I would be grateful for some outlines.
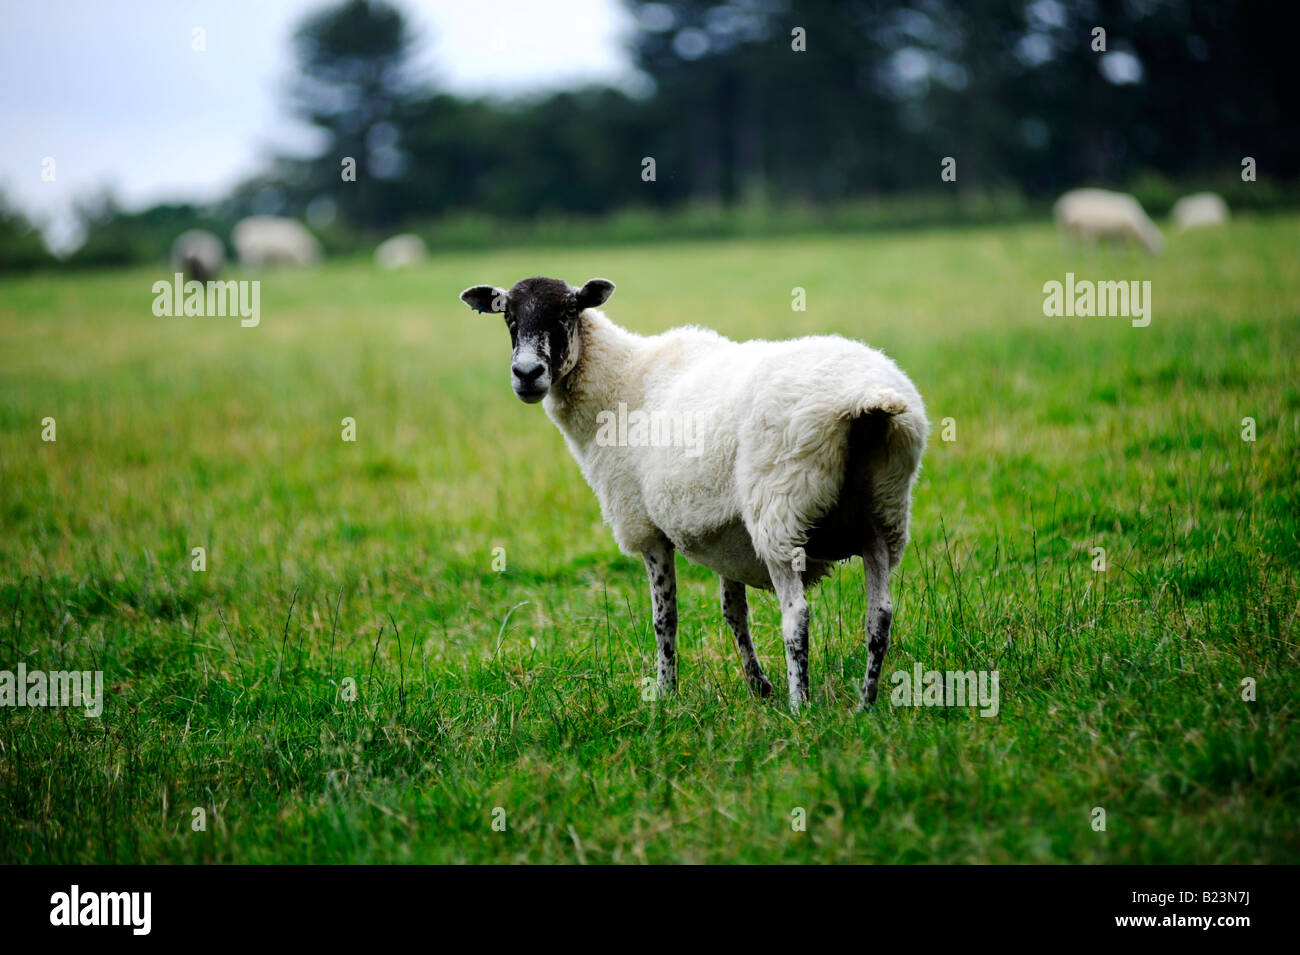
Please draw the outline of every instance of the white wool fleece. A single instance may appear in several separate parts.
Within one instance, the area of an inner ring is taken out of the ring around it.
[[[599,310],[589,309],[581,314],[575,368],[551,389],[543,405],[564,436],[596,496],[621,552],[638,555],[665,536],[684,553],[741,521],[759,558],[784,562],[804,541],[809,527],[832,508],[844,484],[850,419],[873,411],[890,415],[883,446],[872,453],[872,503],[889,541],[891,567],[897,564],[906,541],[911,492],[929,429],[922,399],[908,377],[884,353],[839,336],[818,336],[778,342],[760,340],[736,343],[708,330],[688,326],[646,338],[618,327]],[[698,428],[694,448],[603,446],[596,441],[600,412],[614,412],[620,405],[667,417],[692,416]]]

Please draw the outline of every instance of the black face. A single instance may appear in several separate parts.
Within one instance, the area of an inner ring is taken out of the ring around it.
[[[535,277],[520,281],[508,292],[493,286],[474,286],[461,293],[461,300],[475,310],[502,312],[511,336],[512,346],[511,376],[513,391],[525,403],[536,403],[544,398],[552,385],[571,371],[579,359],[579,323],[582,310],[603,304],[614,289],[614,284],[602,279],[592,279],[579,290],[558,279]]]
[[[557,381],[567,369],[566,363],[577,336],[579,310],[577,302],[577,290],[560,280],[539,277],[522,280],[510,290],[504,316],[512,341],[512,385],[517,396],[528,404],[539,401],[546,395],[552,382]]]

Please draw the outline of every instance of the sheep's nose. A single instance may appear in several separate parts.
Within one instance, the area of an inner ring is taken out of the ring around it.
[[[511,367],[514,375],[522,384],[529,385],[535,382],[545,370],[545,365],[538,361],[514,362]]]

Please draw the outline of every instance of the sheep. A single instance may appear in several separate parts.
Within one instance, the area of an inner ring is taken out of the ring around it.
[[[303,225],[295,220],[276,216],[253,216],[238,222],[232,233],[232,240],[241,262],[247,267],[256,268],[268,265],[288,265],[309,266],[318,263],[322,256],[319,242]]]
[[[503,313],[512,341],[511,371],[514,394],[527,404],[542,402],[594,492],[621,552],[641,556],[649,579],[658,655],[658,690],[670,694],[677,685],[675,552],[719,574],[722,615],[734,635],[748,688],[759,697],[773,694],[749,639],[746,586],[775,591],[780,601],[790,708],[796,712],[809,701],[807,591],[840,560],[862,556],[869,604],[867,668],[862,682],[859,710],[873,705],[893,622],[889,578],[907,543],[911,496],[929,429],[923,401],[908,377],[883,353],[836,335],[738,343],[693,325],[646,337],[621,329],[600,310],[616,286],[596,277],[577,289],[558,279],[534,276],[507,290],[490,285],[467,287],[459,298],[476,311]],[[651,441],[645,428],[623,427],[634,418],[675,423],[680,441]]]
[[[1229,218],[1228,208],[1225,201],[1218,194],[1211,192],[1202,192],[1186,196],[1178,200],[1172,208],[1171,215],[1176,227],[1181,231],[1193,228],[1226,224]]]
[[[188,278],[202,282],[210,281],[218,276],[224,264],[224,248],[219,238],[206,230],[192,229],[180,234],[173,243],[171,250],[171,262],[175,271],[182,273]]]
[[[387,270],[398,269],[419,263],[427,257],[427,248],[423,240],[417,235],[406,233],[390,237],[377,246],[374,253],[375,262],[381,268]]]
[[[1158,254],[1163,250],[1164,241],[1159,231],[1135,198],[1129,195],[1100,189],[1076,189],[1063,194],[1054,205],[1054,216],[1063,234],[1093,246],[1101,238],[1137,241],[1153,254]]]

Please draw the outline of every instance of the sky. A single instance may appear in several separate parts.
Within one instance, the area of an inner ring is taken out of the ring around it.
[[[290,37],[305,16],[332,3],[320,0],[3,0],[5,25],[0,38],[0,193],[39,223],[56,250],[76,243],[74,204],[108,188],[127,208],[142,208],[160,201],[210,201],[258,170],[262,158],[273,152],[309,153],[316,139],[284,111],[284,93],[293,71]],[[522,96],[596,81],[634,88],[637,81],[624,46],[633,21],[619,0],[389,0],[406,13],[419,38],[416,68],[441,89],[465,95]]]

